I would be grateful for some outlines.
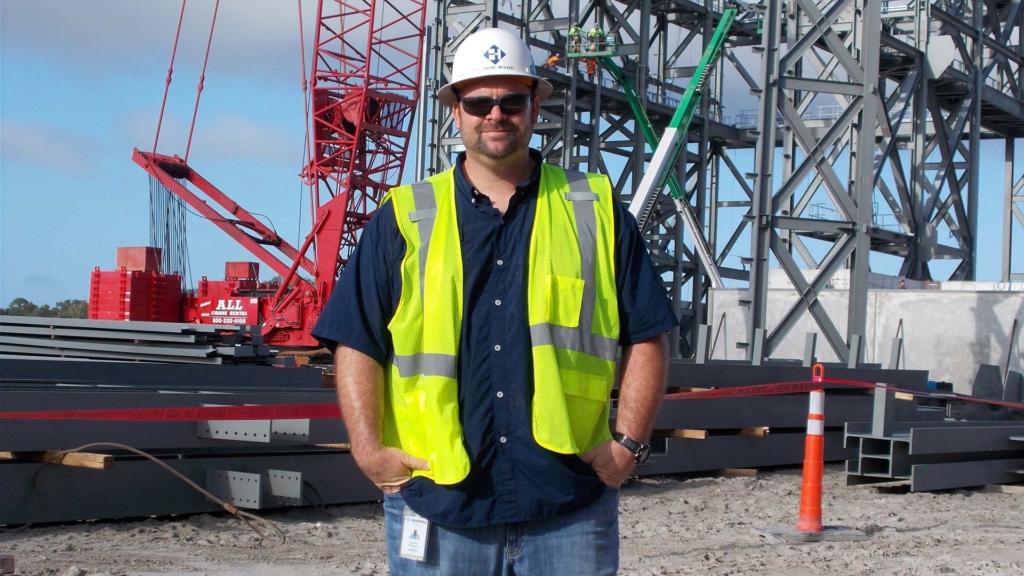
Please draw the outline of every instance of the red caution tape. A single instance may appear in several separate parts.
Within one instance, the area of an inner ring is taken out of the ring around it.
[[[54,411],[0,412],[0,419],[23,420],[91,420],[114,421],[155,421],[170,422],[220,420],[273,420],[296,419],[333,419],[340,418],[340,410],[337,404],[303,404],[247,406],[201,407],[182,407],[147,409],[58,410]]]
[[[735,387],[698,391],[667,394],[665,400],[722,398],[790,394],[822,390],[825,384],[863,388],[881,388],[898,392],[902,392],[920,397],[936,398],[986,404],[1024,410],[1024,403],[1018,403],[1006,401],[981,399],[940,392],[925,392],[894,387],[883,384],[841,379],[829,378],[815,374],[815,379],[810,381],[787,382],[749,386]]]
[[[184,407],[145,409],[63,410],[56,411],[0,412],[0,419],[21,420],[77,420],[170,422],[175,421],[319,419],[340,419],[340,409],[335,403],[325,404],[299,404],[252,406],[202,407]],[[820,390],[827,384],[864,388],[882,388],[918,396],[987,404],[1024,410],[1024,403],[980,399],[945,393],[925,392],[903,389],[881,384],[824,377],[822,371],[815,370],[812,381],[787,382],[668,394],[663,398],[667,400],[745,397],[803,393]]]

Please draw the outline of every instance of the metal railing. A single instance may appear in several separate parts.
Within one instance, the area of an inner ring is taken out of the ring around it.
[[[1002,77],[985,76],[984,83],[990,87],[1002,93],[1015,98],[1020,98],[1015,94],[1014,87],[1014,82],[1010,82],[1004,81]],[[956,59],[951,62],[950,67],[966,75],[970,76],[972,73],[962,60]]]
[[[879,213],[879,206],[878,202],[872,202],[872,226],[883,229],[895,232],[903,232],[903,227],[895,214]],[[843,221],[839,213],[836,209],[829,205],[821,203],[809,204],[805,213],[805,217],[812,219],[835,221]]]

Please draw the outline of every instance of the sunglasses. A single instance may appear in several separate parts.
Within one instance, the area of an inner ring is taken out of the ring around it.
[[[502,113],[509,116],[516,115],[523,113],[529,106],[533,96],[532,94],[517,93],[509,93],[497,99],[485,96],[462,98],[460,100],[463,110],[470,115],[478,117],[485,117],[490,113],[495,105],[499,107]]]

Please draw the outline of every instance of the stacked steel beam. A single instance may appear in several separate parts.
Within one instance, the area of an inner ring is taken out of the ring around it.
[[[665,400],[655,422],[651,456],[647,464],[638,467],[637,474],[647,475],[709,471],[731,468],[751,468],[796,465],[803,461],[808,402],[806,393],[724,398]],[[681,389],[719,389],[810,380],[811,370],[797,363],[774,363],[763,366],[725,362],[699,363],[676,359],[669,366],[669,392]],[[842,461],[855,457],[855,450],[844,446],[843,428],[846,423],[869,420],[872,412],[872,397],[868,389],[826,384],[825,420],[825,457],[827,461]],[[897,370],[827,366],[826,375],[834,378],[874,383],[885,382],[904,389],[925,392],[928,388],[927,371]],[[915,401],[902,401],[895,407],[901,419],[914,422],[934,421],[945,417],[945,409],[923,406]]]
[[[277,363],[269,346],[265,345],[257,327],[150,322],[89,320],[11,316],[0,316],[0,357],[42,357],[147,362],[205,364],[240,363],[270,364]]]
[[[1020,403],[1020,398],[1004,399],[1001,383],[997,401],[1003,403],[986,405],[977,398],[949,395],[947,410],[952,415],[967,413],[988,415],[986,420],[945,419],[937,422],[904,422],[893,410],[895,392],[881,389],[874,391],[872,418],[867,422],[850,422],[846,424],[844,446],[857,452],[847,463],[847,484],[854,485],[896,481],[908,484],[913,492],[1024,482],[1024,410],[1016,410],[1006,404]],[[983,367],[975,384],[975,395],[987,396],[993,393],[978,384],[987,372]],[[985,411],[963,409],[964,405],[983,407]],[[1006,380],[1015,383],[1020,380],[1020,374]]]
[[[0,525],[60,521],[217,511],[221,508],[157,465],[126,450],[107,445],[88,448],[86,452],[110,458],[110,469],[92,469],[62,465],[49,465],[33,478],[49,451],[66,450],[97,442],[123,444],[146,452],[229,503],[245,508],[257,508],[371,501],[379,498],[379,490],[360,473],[346,447],[347,437],[340,419],[204,421],[128,421],[68,419],[24,420],[0,418],[0,486]],[[334,390],[323,387],[323,373],[318,369],[257,366],[218,366],[8,359],[0,359],[0,406],[4,412],[169,408],[178,407],[316,404],[334,404]]]
[[[174,421],[129,421],[69,419],[21,420],[0,418],[0,450],[13,458],[0,461],[0,525],[30,521],[55,521],[214,511],[219,508],[159,467],[124,450],[108,447],[93,447],[87,451],[111,457],[112,468],[105,471],[54,465],[43,470],[33,487],[33,475],[39,470],[38,455],[97,442],[114,442],[143,450],[238,507],[256,508],[379,500],[380,493],[358,469],[347,449],[347,436],[338,418],[302,420]],[[318,404],[334,404],[336,395],[319,370],[304,368],[282,369],[258,366],[215,366],[0,358],[0,405],[4,412],[170,408],[174,407]],[[656,422],[653,455],[636,473],[646,475],[794,465],[802,461],[807,394],[776,395],[666,401]],[[717,389],[809,379],[811,369],[795,365],[757,366],[717,363],[672,362],[669,381],[670,392],[685,388]],[[864,391],[829,386],[826,404],[826,459],[840,461],[854,456],[841,445],[844,423],[871,419],[872,397]],[[827,369],[837,378],[892,382],[910,390],[927,387],[926,372],[869,369],[849,370]],[[913,402],[902,402],[899,411],[901,419],[920,421],[943,416],[942,411],[923,411]],[[40,494],[37,514],[34,493]]]

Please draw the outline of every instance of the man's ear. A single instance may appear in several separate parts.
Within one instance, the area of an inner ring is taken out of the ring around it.
[[[461,117],[459,109],[458,101],[457,100],[452,103],[453,113],[453,119],[455,126],[457,130],[461,131]]]

